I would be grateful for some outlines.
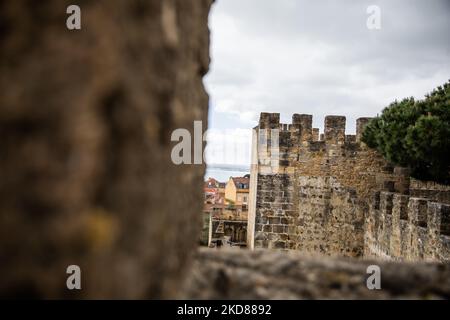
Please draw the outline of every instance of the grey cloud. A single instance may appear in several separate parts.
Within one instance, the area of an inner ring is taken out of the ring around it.
[[[211,16],[213,64],[206,83],[216,110],[212,116],[212,126],[249,127],[249,112],[254,125],[261,111],[281,112],[283,121],[289,121],[293,112],[314,114],[314,124],[323,128],[323,117],[328,114],[342,114],[347,116],[349,131],[354,131],[354,121],[357,117],[376,115],[393,100],[413,95],[419,98],[423,95],[450,78],[450,1],[446,0],[400,0],[344,1],[320,0],[314,1],[298,0],[217,0]],[[366,26],[367,16],[366,10],[369,5],[378,5],[381,9],[381,30],[368,30]],[[225,113],[238,117],[246,111],[246,117],[228,124],[223,123]]]

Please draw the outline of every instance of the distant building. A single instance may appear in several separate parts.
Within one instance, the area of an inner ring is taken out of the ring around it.
[[[215,179],[210,177],[210,178],[207,179],[204,184],[204,190],[205,194],[217,194],[219,190],[219,187],[220,183]]]
[[[205,203],[214,204],[223,204],[224,202],[224,197],[225,193],[224,188],[225,184],[220,182],[215,179],[210,177],[205,181],[204,185]]]
[[[224,183],[220,182],[219,185],[219,197],[221,201],[220,203],[225,203],[225,193],[226,183]]]
[[[225,202],[230,205],[240,206],[244,209],[247,210],[249,194],[249,186],[250,180],[249,175],[242,177],[231,177],[226,185],[225,190]]]
[[[242,177],[231,177],[227,183],[222,183],[213,178],[209,178],[205,181],[204,186],[205,200],[203,212],[203,228],[201,238],[201,244],[212,246],[221,244],[235,246],[246,246],[248,211],[248,200],[250,175]]]
[[[204,186],[206,188],[216,189],[220,187],[219,186],[220,182],[213,178],[210,177],[205,181]]]

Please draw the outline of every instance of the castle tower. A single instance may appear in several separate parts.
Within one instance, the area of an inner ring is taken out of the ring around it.
[[[408,218],[412,209],[408,209],[414,198],[409,195],[410,184],[407,170],[392,167],[377,152],[366,147],[361,141],[364,128],[372,118],[359,118],[356,122],[356,135],[345,135],[346,118],[342,116],[325,116],[324,134],[312,126],[312,115],[294,114],[291,124],[281,124],[279,113],[262,113],[258,127],[254,128],[252,143],[252,158],[248,223],[248,247],[296,250],[348,256],[361,256],[365,254],[400,259],[408,255],[416,257],[420,255],[434,259],[441,260],[445,245],[441,239],[449,230],[446,212],[448,207],[435,205],[421,206],[413,205],[415,218]],[[419,253],[412,253],[413,248],[405,243],[405,230],[412,230],[411,241],[421,244],[421,227],[417,224],[426,225],[427,230],[436,230],[428,235],[436,245],[434,250],[430,243]],[[371,196],[375,192],[378,198]],[[410,222],[411,228],[405,227]]]

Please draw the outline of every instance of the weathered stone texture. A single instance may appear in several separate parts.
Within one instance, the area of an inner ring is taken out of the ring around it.
[[[366,221],[365,244],[365,257],[381,257],[387,259],[413,261],[424,260],[448,262],[450,258],[449,251],[450,238],[448,232],[448,220],[450,205],[434,202],[430,200],[387,192],[381,192],[381,204],[379,209],[373,201]],[[391,212],[386,208],[392,208]]]
[[[257,158],[252,168],[252,175],[257,182],[254,206],[250,208],[249,217],[255,218],[255,237],[248,240],[257,248],[279,248],[348,256],[375,256],[387,259],[423,259],[448,261],[448,239],[450,215],[443,204],[430,215],[430,207],[413,204],[414,210],[408,209],[414,196],[421,196],[437,203],[445,203],[448,196],[448,187],[411,180],[407,169],[394,167],[388,163],[375,151],[368,148],[361,141],[362,131],[370,118],[357,119],[357,136],[345,135],[345,117],[329,116],[325,117],[325,132],[323,140],[316,140],[318,134],[312,127],[312,115],[293,115],[292,125],[279,124],[279,114],[263,113],[259,124],[255,129],[258,139],[254,139]],[[429,240],[417,238],[420,227],[424,227]],[[412,223],[410,218],[417,222]]]
[[[307,256],[303,254],[262,250],[250,251],[217,251],[205,249],[199,252],[188,277],[184,297],[191,299],[443,299],[448,299],[450,295],[450,265],[419,263],[413,264],[367,260]],[[369,290],[366,285],[367,277],[367,267],[374,264],[380,266],[381,274],[381,290]]]
[[[443,203],[450,204],[450,186],[443,185],[433,182],[425,182],[414,179],[411,179],[410,192],[411,196],[419,198],[424,198]]]
[[[370,194],[370,189],[381,185],[385,177],[376,175],[381,172],[395,180],[394,175],[381,169],[387,165],[380,156],[356,142],[356,136],[345,136],[345,117],[335,116],[326,116],[324,140],[317,140],[318,132],[312,129],[312,115],[294,115],[292,124],[288,126],[279,123],[279,114],[262,114],[259,128],[257,129],[258,178],[256,202],[255,247],[271,247],[354,256],[362,256],[364,249],[364,215],[367,204],[360,201]],[[286,223],[272,223],[271,216],[282,218]],[[279,146],[278,150],[274,150],[273,146]]]
[[[58,297],[149,298],[173,297],[178,292],[179,280],[194,248],[199,230],[204,166],[174,166],[171,160],[171,132],[176,128],[192,128],[193,120],[202,120],[206,129],[208,98],[202,83],[202,76],[207,72],[209,63],[209,33],[207,24],[210,0],[126,0],[78,1],[82,14],[82,30],[70,32],[66,27],[66,8],[73,2],[60,0],[38,1],[0,1],[0,86],[2,90],[0,97],[0,253],[1,268],[0,297]],[[71,264],[81,265],[83,278],[82,291],[77,294],[66,290],[66,267]]]

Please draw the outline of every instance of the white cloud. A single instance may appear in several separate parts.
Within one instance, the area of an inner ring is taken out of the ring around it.
[[[239,165],[246,166],[250,163],[251,149],[252,129],[246,129],[236,128],[234,129],[228,129],[224,130],[214,129],[209,129],[206,134],[207,146],[205,150],[205,155],[207,164],[216,164]]]

